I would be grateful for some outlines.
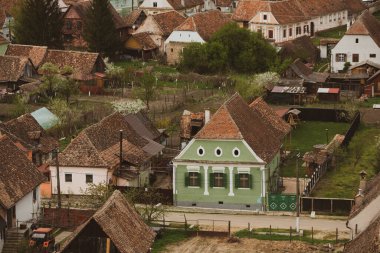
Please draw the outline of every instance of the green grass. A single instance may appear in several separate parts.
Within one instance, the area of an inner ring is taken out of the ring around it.
[[[380,21],[380,11],[376,11],[378,12],[374,12],[373,15],[374,16]]]
[[[0,44],[0,56],[4,55],[7,48],[8,44]]]
[[[170,230],[165,230],[160,238],[155,241],[152,247],[152,253],[165,252],[166,248],[168,245],[178,243],[187,239],[189,236],[187,232],[183,230],[177,229],[172,229]]]
[[[364,107],[371,108],[373,107],[373,104],[380,104],[380,97],[376,97],[372,98],[368,98],[368,100],[361,103],[360,106],[360,107]]]
[[[289,241],[290,239],[290,235],[269,234],[269,229],[266,229],[266,231],[260,231],[260,229],[256,229],[252,232],[251,232],[246,229],[238,231],[234,234],[234,235],[240,238],[252,238],[262,240],[284,241]],[[292,236],[292,240],[300,241],[308,243],[324,244],[328,243],[332,243],[332,244],[336,243],[336,239],[312,239],[311,236],[311,231],[305,231],[304,229],[304,234],[303,236],[299,236],[294,234]],[[289,230],[281,231],[277,231],[279,230],[272,229],[272,233],[276,233],[274,232],[281,233],[289,233]],[[342,240],[338,239],[338,243],[341,243],[349,241],[347,240]],[[268,234],[259,234],[255,232],[268,232]]]
[[[321,60],[314,65],[313,71],[318,72],[322,72],[328,67],[329,59],[323,59]]]
[[[285,146],[286,150],[291,150],[292,152],[281,168],[281,176],[286,177],[296,177],[296,158],[295,156],[297,148],[299,150],[302,156],[305,152],[312,151],[314,145],[319,144],[326,144],[327,140],[327,135],[325,129],[328,129],[328,138],[330,142],[335,135],[336,134],[343,134],[347,131],[349,127],[348,123],[327,122],[311,121],[303,121],[291,132],[291,140],[286,142]],[[306,173],[300,168],[300,178]],[[302,162],[301,160],[299,166]]]
[[[145,62],[138,60],[127,60],[125,61],[114,62],[116,66],[125,67],[130,67],[140,69],[138,68],[143,68],[149,66],[155,67],[153,69],[154,72],[167,73],[175,73],[179,72],[176,69],[176,68],[164,65],[161,64],[155,61],[151,61]]]
[[[380,128],[361,126],[360,127],[351,141],[347,150],[342,152],[339,156],[337,165],[335,169],[331,169],[320,181],[313,192],[313,196],[322,197],[353,198],[357,192],[359,184],[359,172],[364,169],[368,174],[368,178],[370,178],[377,174],[380,170],[380,147],[376,147],[376,137],[380,138]]]
[[[333,38],[338,39],[342,38],[346,31],[346,26],[342,26],[338,27],[331,29],[319,32],[316,33],[316,37],[323,38]]]

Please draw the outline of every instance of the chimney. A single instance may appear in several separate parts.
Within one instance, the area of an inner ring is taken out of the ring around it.
[[[205,126],[210,120],[210,110],[206,109],[205,112]]]
[[[185,0],[181,0],[181,4],[184,8],[185,6]]]
[[[359,173],[360,177],[360,181],[359,188],[364,192],[366,188],[366,184],[367,182],[366,178],[367,174],[366,171],[363,170]]]
[[[354,199],[355,203],[356,208],[357,207],[361,205],[363,201],[364,196],[363,193],[362,189],[359,188],[358,190],[358,194],[356,195]]]

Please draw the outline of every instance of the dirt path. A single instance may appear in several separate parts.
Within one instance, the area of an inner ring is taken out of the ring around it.
[[[200,237],[195,237],[180,243],[170,245],[166,248],[165,252],[176,253],[248,253],[281,253],[290,252],[294,253],[317,252],[321,252],[321,246],[316,246],[308,244],[295,241],[291,242],[285,241],[267,241],[252,239],[240,239],[240,242],[236,243],[228,243],[226,238]]]

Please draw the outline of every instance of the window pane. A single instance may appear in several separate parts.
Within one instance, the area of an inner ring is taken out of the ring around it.
[[[199,174],[198,172],[189,172],[189,186],[199,186],[198,180]]]
[[[214,173],[214,187],[224,187],[224,173]]]
[[[91,174],[87,175],[86,176],[86,183],[93,183],[93,175],[89,175]]]
[[[239,174],[240,180],[239,184],[239,188],[249,188],[249,174]]]
[[[72,182],[72,174],[65,174],[65,182]]]

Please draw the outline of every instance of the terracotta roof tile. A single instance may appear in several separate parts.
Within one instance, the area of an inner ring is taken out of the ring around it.
[[[327,73],[323,73],[313,72],[312,69],[308,68],[300,59],[296,59],[289,67],[301,78],[308,82],[317,83],[321,83],[326,81],[329,76],[329,74]]]
[[[139,43],[143,50],[152,50],[158,48],[158,46],[153,40],[148,32],[142,32],[140,33],[133,33],[132,36],[135,40]]]
[[[368,10],[364,12],[363,12],[355,22],[346,33],[346,35],[368,35],[374,40],[376,44],[380,47],[380,23]]]
[[[37,68],[41,65],[41,64],[45,57],[47,53],[47,47],[43,46],[19,45],[21,44],[9,44],[7,50],[6,49],[5,55],[12,56],[16,56],[29,58],[36,69]]]
[[[22,77],[24,73],[25,67],[29,61],[28,58],[23,57],[9,56],[0,56],[0,82],[16,82]]]
[[[93,73],[95,70],[96,65],[98,61],[104,62],[101,58],[98,53],[83,52],[77,51],[55,50],[51,50],[49,49],[46,56],[41,64],[42,65],[45,63],[49,62],[54,64],[61,68],[65,66],[69,66],[73,68],[74,72],[72,77],[77,80],[88,80],[93,78]]]
[[[275,132],[279,139],[280,140],[282,141],[285,136],[291,131],[291,126],[287,123],[280,117],[277,114],[261,97],[253,101],[249,106],[260,114],[262,119],[265,121],[267,126],[271,128],[272,128],[273,132]]]
[[[180,10],[192,8],[197,6],[205,4],[203,0],[168,0],[168,3],[176,10]]]
[[[315,63],[319,57],[319,50],[313,43],[313,42],[309,36],[302,36],[295,39],[281,43],[277,44],[281,47],[281,51],[280,49],[279,54],[283,60],[289,58],[293,60],[295,60],[298,58],[302,57],[302,59],[310,63]]]
[[[0,131],[6,134],[14,141],[20,141],[24,145],[34,150],[38,150],[44,153],[49,153],[53,150],[58,146],[58,141],[52,137],[47,134],[46,132],[30,114],[25,114],[17,118],[0,124]]]
[[[214,0],[213,2],[215,3],[216,7],[232,7],[233,1],[234,0]]]
[[[198,32],[201,37],[206,41],[210,39],[212,35],[228,23],[232,21],[231,20],[228,15],[222,13],[218,10],[212,10],[207,12],[197,13],[186,19],[182,24],[175,29],[177,31],[194,31]]]
[[[163,33],[163,36],[169,36],[175,28],[185,21],[185,17],[176,11],[169,11],[167,12],[159,13],[152,16],[160,28]]]
[[[106,234],[111,240],[120,253],[144,253],[148,252],[155,238],[155,234],[149,226],[145,224],[141,217],[119,191],[115,191],[112,195],[100,209],[87,221],[76,229],[64,243],[59,252],[64,253],[72,252],[72,249],[78,249],[76,241],[83,233],[80,232],[90,229],[97,228]]]
[[[0,203],[5,209],[9,209],[11,207],[18,201],[33,190],[45,180],[45,177],[39,172],[35,166],[27,157],[24,152],[19,149],[12,141],[9,137],[3,134],[0,138]]]
[[[257,111],[250,108],[246,102],[242,99],[240,95],[236,93],[220,107],[210,120],[198,133],[195,137],[197,139],[244,139],[257,155],[266,162],[270,162],[279,150],[282,143],[274,130],[269,126],[267,121],[263,120],[261,114]]]
[[[124,18],[125,25],[131,27],[132,27],[140,16],[140,15],[144,15],[146,16],[144,12],[145,11],[141,9],[137,9],[135,10],[134,10]]]

